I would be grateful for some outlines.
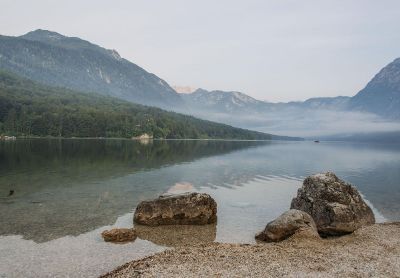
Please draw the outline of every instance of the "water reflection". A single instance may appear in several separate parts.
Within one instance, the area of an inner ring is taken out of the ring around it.
[[[145,240],[151,241],[157,245],[169,247],[188,246],[192,246],[201,244],[210,243],[214,242],[216,238],[217,225],[215,224],[203,225],[170,225],[166,226],[152,227],[140,225],[135,225],[135,228],[138,234],[138,238]]]
[[[38,244],[33,241],[21,239],[21,236],[0,236],[0,277],[92,277],[97,277],[131,260],[139,259],[167,249],[146,240],[137,239],[133,242],[122,244],[107,243],[103,241],[100,234],[105,229],[112,229],[111,225],[78,235],[77,237],[67,236]],[[132,214],[127,214],[118,218],[117,222],[112,226],[123,227],[131,227]]]
[[[181,141],[154,141],[150,144],[144,145],[138,141],[122,140],[22,140],[22,141],[0,143],[0,196],[6,196],[11,188],[16,191],[12,197],[4,197],[0,199],[0,235],[9,234],[23,235],[25,239],[32,239],[37,242],[43,242],[68,235],[77,235],[114,222],[118,216],[132,210],[139,201],[159,195],[167,191],[169,186],[176,183],[174,176],[164,176],[154,169],[189,162],[212,155],[220,155],[239,150],[266,144],[266,142]]]
[[[331,170],[357,187],[374,208],[375,212],[389,220],[400,220],[400,146],[339,143],[285,142],[172,141],[153,141],[146,144],[128,140],[19,140],[15,142],[0,142],[0,240],[0,276],[47,276],[66,275],[79,277],[99,275],[126,261],[144,256],[168,246],[187,245],[214,241],[223,242],[254,242],[254,234],[263,228],[265,224],[289,208],[290,202],[306,175]],[[137,226],[139,237],[134,243],[123,245],[107,244],[102,241],[100,234],[103,230],[115,227],[132,227],[132,213],[137,204],[144,199],[154,198],[166,192],[198,191],[210,194],[218,203],[218,224],[209,226],[165,227],[152,228]],[[12,196],[7,197],[10,189],[16,190]]]
[[[195,192],[196,190],[196,189],[191,183],[185,182],[179,182],[169,188],[166,193],[169,194],[180,194],[188,192]]]
[[[306,142],[238,142],[216,141],[157,141],[144,145],[137,141],[123,140],[24,140],[13,142],[4,142],[0,144],[0,196],[5,196],[0,199],[0,235],[11,234],[23,235],[27,239],[32,239],[37,242],[43,242],[67,235],[77,235],[114,222],[118,216],[133,210],[141,200],[155,197],[166,192],[182,192],[201,188],[215,195],[224,188],[231,190],[246,185],[239,198],[245,198],[249,194],[249,204],[255,201],[262,192],[263,186],[272,186],[272,191],[286,195],[290,199],[295,193],[295,189],[287,193],[281,193],[282,186],[289,185],[297,188],[305,176],[317,172],[331,170],[357,186],[371,203],[389,220],[399,219],[400,203],[400,159],[398,146],[366,145],[331,143],[314,144]],[[261,186],[257,192],[251,192],[248,183],[259,179]],[[7,197],[10,189],[15,191],[14,195]],[[265,203],[271,198],[266,195]]]

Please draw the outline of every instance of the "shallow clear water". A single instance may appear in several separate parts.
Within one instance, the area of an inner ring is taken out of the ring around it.
[[[339,143],[285,142],[205,141],[165,141],[141,142],[126,140],[48,140],[36,139],[0,143],[0,277],[89,276],[98,276],[124,263],[183,243],[215,241],[222,242],[254,242],[254,234],[263,228],[265,224],[289,208],[290,202],[305,177],[313,173],[331,170],[357,187],[372,206],[379,221],[390,220],[400,220],[400,146]],[[140,200],[156,197],[168,191],[177,192],[184,190],[207,192],[215,198],[218,204],[218,224],[201,227],[164,227],[151,229],[138,226],[139,237],[134,243],[116,244],[102,242],[100,232],[111,227],[132,227],[132,212]],[[14,190],[14,195],[7,197],[9,190]]]

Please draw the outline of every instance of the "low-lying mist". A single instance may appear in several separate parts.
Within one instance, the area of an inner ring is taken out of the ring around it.
[[[364,133],[374,133],[400,131],[400,122],[389,121],[371,113],[341,111],[331,110],[317,110],[289,108],[278,111],[274,111],[262,113],[231,114],[225,113],[216,113],[201,111],[191,111],[195,116],[240,127],[278,135],[297,136],[306,138],[327,137],[339,135],[350,135]]]

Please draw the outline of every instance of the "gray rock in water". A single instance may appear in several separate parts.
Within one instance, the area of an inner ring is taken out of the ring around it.
[[[355,187],[341,180],[333,173],[328,172],[313,175],[308,177],[304,180],[303,185],[298,191],[297,196],[291,201],[291,208],[301,210],[310,214],[313,218],[317,226],[318,231],[322,236],[337,235],[341,235],[351,233],[362,226],[375,223],[375,217],[370,207],[365,202]]]
[[[267,224],[264,230],[256,235],[256,239],[269,242],[274,242],[281,241],[295,234],[301,234],[308,237],[319,237],[315,222],[309,214],[303,211],[292,209],[277,217],[278,218]]]
[[[202,193],[183,193],[185,194],[164,195],[154,200],[141,202],[137,207],[134,216],[134,221],[139,224],[152,226],[165,225],[202,225],[216,222],[217,218],[217,205],[214,199],[210,195]]]

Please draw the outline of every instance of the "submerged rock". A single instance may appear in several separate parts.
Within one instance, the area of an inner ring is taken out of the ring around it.
[[[121,242],[132,241],[136,239],[137,235],[135,229],[131,228],[130,229],[126,228],[118,228],[120,229],[115,228],[115,229],[103,231],[101,235],[103,236],[104,241],[111,242]]]
[[[295,234],[301,234],[302,236],[313,237],[319,237],[315,222],[309,214],[303,211],[292,209],[287,211],[281,215],[276,219],[268,223],[263,231],[257,234],[255,238],[259,240],[270,242],[274,242],[281,241]]]
[[[185,193],[183,194],[164,195],[154,200],[141,202],[137,207],[134,216],[134,221],[139,224],[152,226],[165,225],[201,225],[214,223],[217,219],[217,205],[214,199],[210,195],[203,193]]]
[[[334,173],[329,172],[325,173],[317,174],[308,177],[304,180],[303,185],[298,191],[297,196],[291,201],[291,208],[301,210],[310,214],[313,218],[316,224],[319,233],[324,236],[335,235],[341,235],[351,233],[362,226],[375,223],[375,218],[371,209],[364,201],[356,188],[340,179]]]
[[[139,225],[135,224],[135,228],[140,239],[147,240],[152,242],[158,245],[170,247],[193,246],[205,244],[209,244],[215,241],[216,237],[216,223],[211,224],[203,225],[173,225],[153,226]]]

